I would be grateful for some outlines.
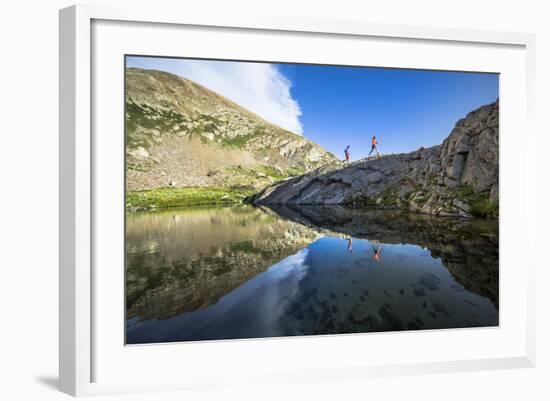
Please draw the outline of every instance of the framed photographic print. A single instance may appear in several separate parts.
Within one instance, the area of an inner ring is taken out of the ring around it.
[[[61,210],[60,313],[60,390],[75,395],[178,389],[333,378],[531,366],[534,362],[532,262],[524,227],[533,223],[533,161],[528,147],[518,146],[518,138],[531,139],[534,39],[531,35],[345,23],[270,19],[226,20],[149,10],[80,6],[61,10],[60,149]]]

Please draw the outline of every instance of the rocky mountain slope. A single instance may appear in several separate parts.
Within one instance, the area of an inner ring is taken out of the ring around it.
[[[450,134],[441,145],[417,150],[409,153],[385,156],[374,160],[363,159],[344,168],[326,166],[309,173],[269,186],[254,197],[254,203],[267,205],[286,204],[308,204],[319,205],[338,204],[354,206],[369,206],[406,209],[410,211],[443,216],[498,216],[499,138],[499,100],[469,113],[458,122]]]
[[[165,72],[126,68],[126,151],[127,189],[131,191],[167,187],[249,187],[259,189],[286,177],[295,176],[335,161],[333,155],[309,140],[272,124],[225,98],[189,80]]]

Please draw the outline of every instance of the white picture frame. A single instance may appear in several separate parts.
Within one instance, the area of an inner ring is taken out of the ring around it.
[[[111,374],[104,380],[98,366],[120,363],[111,357],[96,326],[110,322],[95,307],[94,293],[106,276],[94,274],[94,265],[103,257],[97,254],[96,239],[104,227],[99,220],[103,212],[97,205],[102,183],[98,178],[98,152],[103,163],[122,170],[122,166],[104,150],[110,145],[95,142],[93,127],[99,124],[92,96],[94,75],[103,68],[95,57],[105,44],[101,37],[94,42],[94,24],[106,22],[109,34],[119,33],[111,37],[113,55],[122,50],[115,45],[126,40],[120,33],[131,28],[137,32],[147,26],[158,26],[158,35],[167,35],[163,29],[201,28],[227,36],[228,31],[250,35],[260,32],[270,35],[300,35],[327,41],[336,37],[343,40],[382,39],[388,43],[400,41],[439,46],[455,46],[457,52],[470,47],[485,53],[485,48],[510,49],[510,54],[494,60],[491,68],[490,58],[470,65],[497,73],[508,56],[516,67],[510,66],[510,85],[501,92],[502,112],[516,113],[505,122],[509,127],[520,128],[529,142],[535,143],[532,125],[534,106],[534,34],[493,32],[392,25],[377,25],[360,22],[304,20],[243,16],[239,19],[199,15],[187,15],[184,10],[171,10],[156,8],[114,8],[107,6],[79,5],[60,10],[60,338],[60,390],[75,396],[100,394],[206,388],[214,386],[241,385],[348,377],[359,379],[363,377],[535,366],[534,275],[535,261],[530,259],[531,251],[521,260],[513,249],[501,253],[501,258],[519,265],[520,278],[503,275],[504,284],[515,282],[518,287],[517,310],[499,328],[486,330],[421,332],[399,337],[400,343],[422,344],[422,336],[429,336],[431,342],[454,336],[459,341],[471,341],[480,336],[486,341],[496,343],[495,348],[486,352],[473,352],[463,357],[419,360],[411,353],[406,362],[374,357],[373,364],[350,359],[335,366],[339,346],[351,347],[385,338],[400,335],[390,333],[373,336],[330,336],[322,346],[330,350],[325,362],[313,361],[310,365],[297,363],[297,368],[285,368],[284,361],[274,369],[240,366],[237,370],[245,373],[240,380],[221,368],[211,375],[198,368],[181,379],[175,376],[162,379],[151,375],[150,380],[136,379]],[[148,365],[184,351],[191,358],[227,353],[228,357],[253,353],[261,353],[264,348],[271,354],[310,352],[313,356],[321,343],[312,338],[291,338],[206,343],[182,348],[181,344],[144,347],[147,354],[134,351],[128,357],[135,364],[141,357]],[[507,196],[503,189],[501,218],[508,228],[500,244],[513,244],[515,227],[525,223],[534,228],[535,209],[528,199],[534,199],[535,183],[535,167],[534,150],[522,149],[513,169],[506,157],[509,143],[504,133],[501,148],[501,188],[505,188],[507,181],[521,182],[525,191],[515,197]],[[442,69],[453,65],[426,60],[424,68]],[[507,99],[511,93],[519,93],[513,105]],[[505,210],[520,207],[516,215],[507,215]],[[535,243],[524,237],[523,249]],[[118,23],[138,24],[114,27]],[[507,297],[510,292],[502,291],[501,297]],[[498,336],[508,330],[514,334]],[[112,288],[102,287],[102,291],[110,292]],[[122,282],[111,285],[122,287]],[[534,229],[523,230],[533,234]]]

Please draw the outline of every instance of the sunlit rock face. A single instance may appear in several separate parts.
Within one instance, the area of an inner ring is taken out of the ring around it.
[[[280,204],[369,206],[383,208],[396,208],[433,215],[469,217],[473,215],[498,216],[498,177],[499,173],[498,158],[499,106],[497,101],[471,112],[457,123],[454,129],[441,145],[419,149],[410,153],[384,156],[378,159],[363,159],[344,168],[325,166],[307,174],[274,184],[260,192],[254,199],[256,204],[275,205]]]

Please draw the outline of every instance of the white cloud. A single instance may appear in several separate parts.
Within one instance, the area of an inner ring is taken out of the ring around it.
[[[200,84],[218,93],[260,116],[266,120],[298,134],[303,134],[303,128],[300,120],[301,112],[299,104],[290,94],[291,82],[274,65],[263,63],[257,63],[213,61],[133,57],[128,59],[128,66],[162,70],[182,76]]]

